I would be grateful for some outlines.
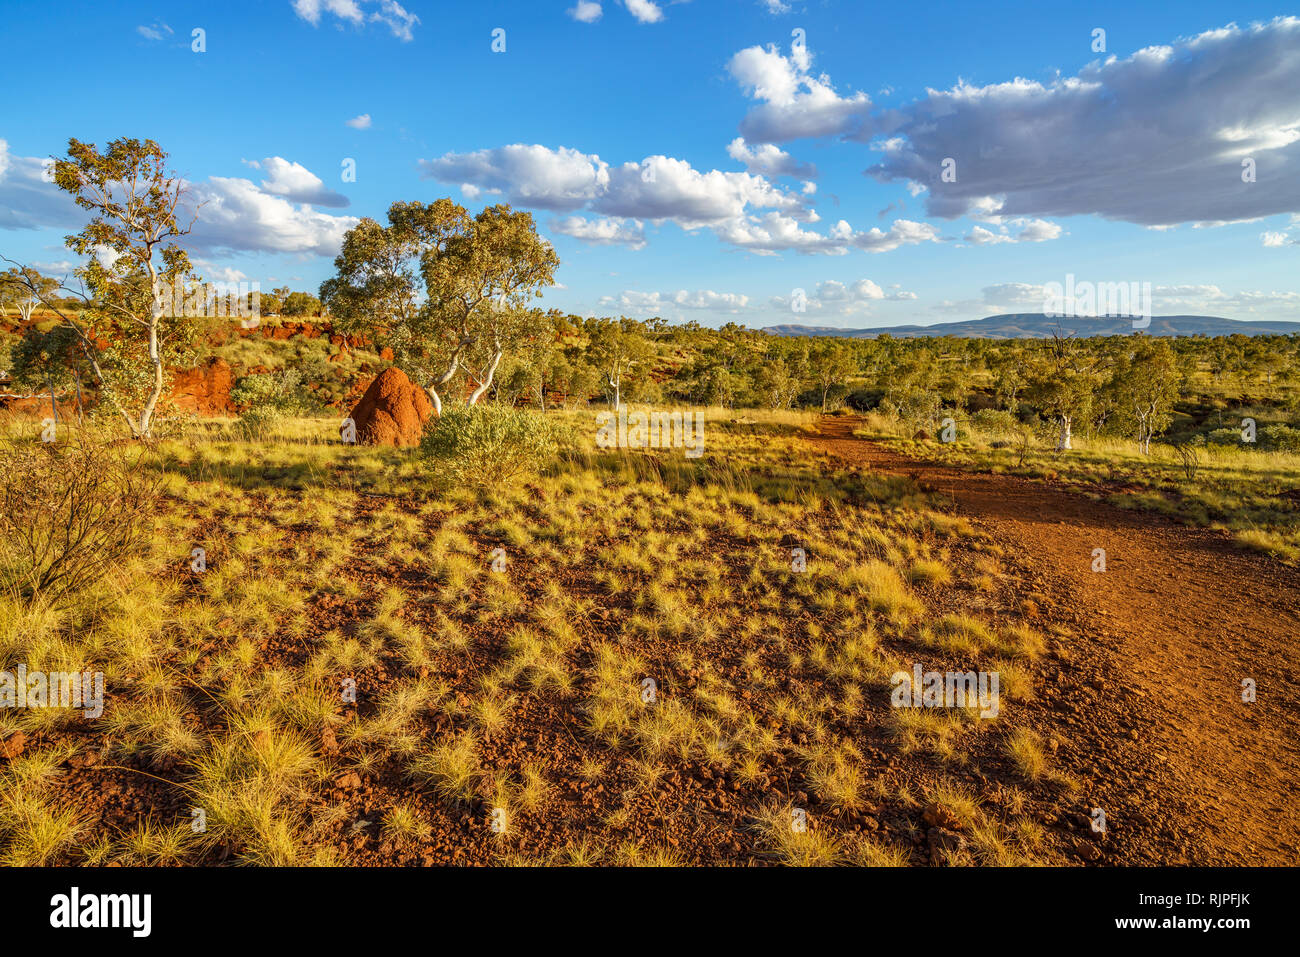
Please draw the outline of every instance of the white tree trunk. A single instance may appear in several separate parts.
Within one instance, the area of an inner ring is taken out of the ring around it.
[[[1072,450],[1072,424],[1070,416],[1062,415],[1060,418],[1060,424],[1057,451]]]
[[[492,384],[496,370],[503,355],[503,350],[498,346],[495,350],[482,383],[479,386],[472,394],[468,404],[475,405],[480,398],[488,391]]]

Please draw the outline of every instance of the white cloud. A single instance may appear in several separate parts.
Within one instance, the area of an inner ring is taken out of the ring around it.
[[[203,204],[199,211],[199,218],[185,244],[189,248],[203,252],[237,250],[311,254],[325,256],[337,255],[345,232],[360,221],[357,217],[332,215],[315,210],[305,203],[296,205],[284,197],[267,193],[251,181],[241,178],[213,177],[191,187],[194,200]]]
[[[409,12],[394,0],[381,0],[379,11],[371,14],[370,21],[383,23],[389,27],[393,35],[404,42],[410,42],[413,38],[413,27],[420,22],[419,17]]]
[[[346,125],[352,128],[360,130],[369,129],[373,123],[369,113],[364,113],[345,121]]]
[[[466,184],[481,190],[496,190],[514,204],[562,212],[584,209],[606,216],[658,221],[671,220],[684,229],[715,227],[742,216],[751,207],[775,209],[799,220],[813,223],[817,217],[802,197],[751,173],[696,170],[686,161],[658,155],[612,167],[594,154],[585,154],[571,148],[518,144],[464,154],[449,153],[439,158],[419,162],[424,175],[444,182]]]
[[[939,241],[939,234],[937,228],[929,224],[900,219],[895,221],[886,233],[875,227],[864,233],[854,234],[851,241],[854,246],[871,252],[881,252],[890,251],[904,245],[909,245]]]
[[[513,203],[554,210],[574,210],[586,205],[609,187],[609,166],[596,157],[563,146],[556,150],[540,145],[515,144],[494,149],[487,149],[464,154],[448,153],[437,159],[419,161],[424,176],[446,182],[466,183],[480,189],[504,192]]]
[[[1040,219],[1012,219],[1001,225],[998,233],[976,225],[964,238],[966,242],[978,245],[1029,242],[1040,242],[1058,239],[1062,232],[1062,227],[1058,224]],[[1019,226],[1016,232],[1009,231],[1009,226]]]
[[[633,17],[642,23],[656,23],[663,20],[663,12],[653,0],[623,0],[624,4]]]
[[[602,296],[598,303],[602,308],[615,309],[632,316],[645,316],[674,314],[679,310],[704,310],[734,314],[742,312],[748,308],[749,298],[743,294],[721,293],[710,290],[663,292],[646,292],[634,290],[626,290],[615,296]]]
[[[1039,217],[1093,214],[1151,227],[1182,223],[1223,224],[1300,210],[1300,74],[1300,19],[1289,17],[1243,28],[1233,25],[1119,58],[1114,55],[1047,84],[1019,78],[983,87],[962,83],[947,91],[929,90],[926,97],[879,118],[892,137],[879,145],[883,159],[868,171],[878,179],[928,185],[927,212],[947,218],[993,212],[1000,216]],[[945,158],[956,159],[956,182],[943,182],[939,175]],[[1257,182],[1242,182],[1242,161],[1255,161]]]
[[[835,280],[820,281],[811,294],[806,293],[800,301],[805,311],[841,316],[860,315],[872,313],[872,303],[891,301],[909,301],[917,299],[916,294],[908,291],[898,291],[887,293],[875,282],[869,279],[860,279],[848,284]],[[768,302],[781,311],[791,311],[794,296],[774,296]]]
[[[728,70],[748,95],[763,102],[743,118],[739,130],[748,141],[763,143],[783,142],[801,138],[841,135],[849,139],[867,139],[871,101],[865,93],[860,92],[847,96],[837,95],[828,75],[813,76],[810,72],[811,56],[805,45],[793,46],[789,57],[782,55],[775,46],[746,48],[735,54],[728,63]]]
[[[638,220],[604,217],[592,219],[573,215],[555,219],[550,224],[553,231],[572,237],[593,245],[625,245],[633,249],[642,249],[646,244],[643,223]]]
[[[771,144],[761,144],[751,147],[747,146],[743,137],[737,137],[728,144],[727,151],[730,156],[743,164],[749,172],[769,176],[787,176],[808,179],[817,175],[816,169],[813,165],[797,161],[787,152]]]
[[[341,20],[359,27],[368,22],[385,24],[394,36],[405,42],[413,40],[413,27],[421,22],[418,16],[411,13],[395,0],[293,0],[292,7],[297,16],[318,27],[324,13],[329,13]],[[375,7],[367,16],[362,3]]]
[[[781,0],[759,0],[759,4],[765,8],[770,14],[780,14],[790,12],[791,6]]]
[[[247,274],[237,268],[217,266],[207,260],[195,257],[192,262],[198,272],[205,281],[212,282],[239,282],[249,280]]]
[[[322,12],[329,12],[340,18],[356,24],[364,23],[364,15],[357,0],[293,0],[292,7],[298,16],[316,26],[320,24]]]
[[[255,166],[268,174],[260,186],[264,192],[280,196],[294,202],[343,209],[351,204],[347,197],[326,188],[320,178],[300,164],[278,157],[268,157]]]
[[[935,226],[898,219],[886,233],[878,228],[857,234],[842,220],[824,234],[805,227],[820,220],[804,195],[776,186],[762,176],[751,173],[696,170],[686,161],[658,155],[612,167],[597,156],[565,147],[516,144],[464,154],[451,153],[419,164],[424,176],[448,183],[458,183],[468,197],[493,190],[513,204],[560,212],[584,211],[621,220],[671,221],[686,231],[708,227],[726,242],[762,255],[786,250],[841,255],[855,248],[878,252],[940,239]]]
[[[602,17],[602,5],[594,0],[578,0],[577,4],[566,12],[575,20],[584,23],[594,23]]]
[[[0,138],[0,229],[37,229],[51,227],[68,229],[79,228],[88,218],[73,202],[70,197],[51,182],[46,182],[43,177],[44,167],[40,157],[23,157],[11,153],[6,140]]]
[[[738,217],[720,226],[716,232],[724,241],[762,256],[789,250],[812,254],[843,255],[849,251],[848,241],[852,236],[852,230],[846,222],[840,221],[825,235],[801,227],[797,220],[776,211],[759,216]]]
[[[146,39],[154,41],[160,41],[173,34],[172,28],[165,23],[160,22],[156,22],[151,26],[138,25],[136,28],[137,33]]]

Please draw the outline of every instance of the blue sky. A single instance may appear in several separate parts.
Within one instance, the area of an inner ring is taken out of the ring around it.
[[[1178,5],[1006,3],[912,5],[766,0],[571,0],[461,4],[382,0],[150,3],[25,4],[6,8],[6,57],[0,63],[0,254],[56,270],[72,262],[61,241],[80,216],[39,174],[40,158],[62,152],[70,135],[101,144],[119,135],[155,138],[205,203],[192,245],[202,275],[313,290],[329,273],[341,234],[360,216],[382,217],[390,202],[451,196],[473,210],[502,199],[532,211],[563,263],[542,304],[585,314],[661,315],[675,321],[809,324],[858,327],[947,321],[1042,308],[1042,284],[1066,280],[1152,283],[1155,314],[1198,312],[1245,319],[1300,319],[1300,23],[1276,4],[1183,2]],[[1242,158],[1255,161],[1256,181],[1242,182]],[[955,182],[942,181],[943,160],[954,160]],[[492,51],[495,29],[504,29],[505,52]],[[1105,52],[1094,51],[1094,29],[1105,30]],[[347,159],[355,161],[355,183],[341,179]],[[205,52],[192,51],[194,29],[202,29]]]

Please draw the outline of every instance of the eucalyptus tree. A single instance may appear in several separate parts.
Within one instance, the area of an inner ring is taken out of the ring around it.
[[[397,202],[389,209],[387,226],[366,218],[345,235],[342,251],[335,261],[336,275],[321,285],[320,297],[342,331],[365,333],[393,350],[397,364],[423,386],[439,414],[442,408],[441,391],[464,371],[473,389],[468,401],[473,405],[490,389],[503,356],[529,333],[530,315],[524,306],[551,283],[559,261],[552,247],[538,235],[531,215],[503,205],[487,207],[475,217],[446,197],[430,204]]]
[[[65,237],[66,245],[84,258],[85,264],[74,271],[81,284],[76,290],[60,284],[52,289],[32,277],[31,271],[19,266],[19,282],[45,309],[51,310],[76,342],[76,352],[88,363],[99,388],[101,401],[121,414],[135,438],[150,438],[156,409],[166,387],[169,368],[187,365],[192,360],[195,328],[183,310],[160,308],[160,302],[175,301],[170,294],[194,279],[188,255],[176,241],[190,232],[195,216],[184,223],[184,180],[167,169],[167,155],[154,140],[115,139],[104,149],[70,138],[68,155],[54,162],[54,183],[92,216],[81,232]],[[69,292],[85,305],[75,314],[55,292]]]

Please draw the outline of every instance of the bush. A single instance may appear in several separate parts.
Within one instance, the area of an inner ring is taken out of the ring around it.
[[[1240,430],[1236,428],[1220,428],[1212,431],[1207,435],[1207,440],[1210,444],[1230,446],[1238,446],[1242,445],[1242,435]]]
[[[420,453],[444,482],[469,484],[481,487],[505,484],[519,476],[538,471],[557,450],[557,431],[553,422],[542,413],[496,405],[444,407],[441,417],[431,421],[427,426],[420,445]]]
[[[1283,424],[1274,424],[1262,428],[1259,433],[1260,442],[1269,449],[1287,452],[1300,452],[1300,430]]]
[[[256,438],[263,436],[277,423],[288,417],[310,414],[315,409],[315,402],[302,385],[302,377],[297,371],[285,370],[279,372],[254,374],[241,378],[231,392],[231,400],[243,408],[238,425],[247,437]]]
[[[16,443],[3,451],[5,466],[0,472],[0,582],[27,600],[39,595],[56,601],[91,585],[136,552],[146,538],[158,489],[158,478],[130,460],[124,450],[101,443],[87,433],[76,433],[61,443]]]
[[[972,426],[981,433],[1003,435],[1015,433],[1019,425],[1014,415],[1007,411],[999,409],[982,409],[974,413],[971,419]]]

